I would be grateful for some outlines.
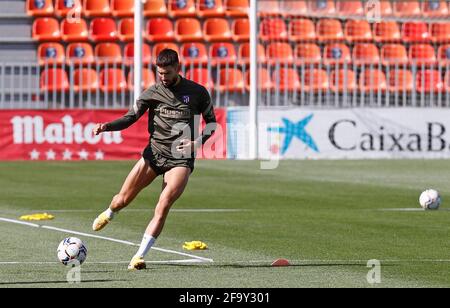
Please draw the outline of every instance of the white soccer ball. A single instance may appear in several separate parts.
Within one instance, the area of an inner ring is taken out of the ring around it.
[[[80,265],[86,260],[87,254],[87,249],[83,242],[79,238],[73,237],[68,237],[61,241],[57,249],[57,256],[60,262],[65,265]]]
[[[422,208],[426,210],[434,210],[438,209],[441,203],[441,198],[439,192],[433,189],[429,189],[422,192],[419,199],[419,202]]]

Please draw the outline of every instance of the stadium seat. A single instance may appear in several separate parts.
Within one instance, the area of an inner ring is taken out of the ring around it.
[[[360,0],[351,0],[349,1],[336,1],[336,13],[340,16],[361,16],[364,14],[364,10]]]
[[[109,18],[96,18],[91,21],[90,26],[90,39],[95,42],[108,41],[113,41],[117,39],[117,31],[116,24],[114,20]]]
[[[175,23],[175,38],[178,42],[182,42],[199,41],[203,40],[201,25],[197,18],[178,18]]]
[[[340,21],[336,19],[320,19],[317,24],[316,28],[316,32],[319,40],[323,42],[326,41],[339,41],[344,39],[344,35]]]
[[[224,4],[226,16],[230,18],[246,17],[248,16],[249,4],[249,0],[225,0]]]
[[[64,92],[69,90],[69,80],[66,71],[60,68],[50,68],[41,72],[40,81],[40,90],[43,92],[57,92],[64,91]]]
[[[239,58],[239,62],[240,64],[248,66],[250,62],[250,44],[248,43],[244,43],[239,46],[239,52],[238,50]],[[258,44],[257,51],[257,53],[258,63],[266,64],[267,60],[264,47],[262,44]]]
[[[128,65],[133,65],[134,63],[134,43],[127,43],[124,48],[124,52],[125,64]],[[143,44],[142,55],[142,60],[144,65],[149,65],[151,62],[151,57],[152,59],[151,53],[151,49],[149,45],[145,44]]]
[[[289,40],[294,42],[309,41],[315,41],[316,39],[315,25],[314,24],[310,19],[293,19],[289,24],[288,28],[289,36]]]
[[[100,89],[104,92],[117,92],[126,90],[127,84],[124,73],[122,69],[112,68],[104,68],[100,73]]]
[[[154,72],[147,68],[143,68],[142,70],[141,81],[141,88],[144,89],[148,89],[148,88],[156,83]],[[127,82],[128,86],[128,90],[131,92],[134,91],[134,72],[135,71],[131,70],[128,74]]]
[[[117,18],[126,17],[132,17],[134,14],[134,0],[111,0],[111,11],[113,16]]]
[[[168,12],[168,10],[166,4],[166,0],[153,0],[151,1],[147,1],[144,3],[143,14],[146,17],[163,17],[167,16]]]
[[[439,64],[442,66],[450,66],[450,44],[444,44],[446,45],[441,45],[438,49],[438,56]]]
[[[416,88],[418,92],[428,93],[437,92],[441,92],[444,87],[440,71],[436,70],[432,70],[426,69],[428,70],[421,70],[417,71],[416,76]]]
[[[273,16],[277,16],[281,14],[280,3],[280,1],[274,0],[267,0],[263,1],[259,1],[258,4],[258,12],[259,16],[264,17]]]
[[[374,28],[373,33],[374,39],[375,41],[380,43],[389,42],[399,42],[401,39],[401,35],[399,27],[396,21],[383,21],[381,22],[374,23]]]
[[[298,65],[307,64],[319,64],[322,62],[322,58],[320,48],[318,45],[311,43],[305,43],[301,44],[298,44],[295,48],[295,61]]]
[[[98,63],[102,65],[111,65],[120,66],[123,59],[120,46],[118,44],[114,43],[99,43],[101,44],[97,44],[94,50],[95,57],[97,62]]]
[[[233,41],[238,42],[249,41],[250,37],[250,24],[248,19],[246,18],[239,18],[234,20],[232,24],[232,37]]]
[[[33,22],[32,31],[32,39],[39,41],[58,41],[61,39],[61,35],[58,20],[53,18],[41,17],[43,18],[38,18]]]
[[[356,77],[355,72],[349,69],[338,69],[340,70],[335,70],[331,72],[330,78],[331,86],[331,90],[336,93],[351,92],[356,91],[357,87]]]
[[[217,17],[222,17],[225,15],[225,11],[222,0],[197,0],[196,3],[197,3],[196,12],[198,16],[198,17],[202,18]]]
[[[241,70],[228,67],[224,67],[220,69],[217,85],[218,84],[219,91],[223,92],[227,91],[228,92],[242,92],[245,87],[244,81],[244,77]]]
[[[266,53],[267,58],[269,63],[274,64],[280,64],[282,67],[286,64],[292,64],[294,60],[293,52],[292,48],[290,44],[286,42],[272,42],[267,46]]]
[[[74,0],[70,1],[66,0],[55,0],[55,13],[57,17],[63,18],[67,16],[74,18],[78,16],[81,16],[82,10],[82,0]]]
[[[376,45],[369,43],[366,43],[362,44],[356,44],[353,49],[353,55],[352,53],[353,62],[357,65],[377,65],[381,62],[380,61],[379,51]]]
[[[73,74],[73,90],[76,92],[94,92],[98,90],[99,86],[98,74],[97,74],[96,70],[92,69],[83,68],[79,69],[76,69]]]
[[[209,73],[208,69],[204,68],[195,68],[191,69],[188,69],[186,73],[186,78],[202,85],[207,89],[210,91],[214,88],[214,83]]]
[[[431,45],[427,44],[414,44],[410,46],[409,51],[409,58],[411,65],[415,65],[419,66],[426,65],[432,65],[436,64],[437,61],[434,48]]]
[[[54,9],[52,0],[27,0],[26,5],[26,10],[28,15],[31,16],[52,16],[54,12]]]
[[[405,22],[402,27],[402,37],[403,41],[409,43],[418,42],[429,41],[430,39],[430,33],[429,33],[427,24],[423,22]]]
[[[447,92],[447,96],[450,92],[450,72],[448,69],[447,72],[446,72],[444,81],[445,83],[445,91]]]
[[[346,22],[345,29],[345,37],[348,42],[361,42],[372,41],[372,31],[369,24],[366,20],[350,20]]]
[[[66,51],[66,60],[68,64],[81,65],[90,65],[94,64],[95,59],[94,58],[94,54],[93,49],[91,44],[87,43],[72,43],[67,46]]]
[[[215,43],[210,46],[209,51],[209,55],[212,65],[224,65],[233,66],[236,61],[237,58],[234,46],[232,43]]]
[[[278,4],[280,5],[279,9],[281,13],[284,17],[305,16],[307,15],[308,11],[308,9],[307,4],[308,0],[298,0],[296,1],[283,1]]]
[[[168,9],[168,13],[171,18],[188,17],[195,17],[196,13],[196,8],[194,0],[169,0]]]
[[[263,19],[260,24],[260,31],[259,35],[260,39],[266,42],[277,40],[287,40],[288,36],[287,28],[284,20],[280,18],[269,18],[267,19]]]
[[[351,54],[349,48],[347,45],[338,43],[333,43],[331,44],[327,44],[324,49],[324,64],[327,65],[331,65],[346,64],[348,65],[352,63]]]
[[[283,92],[287,91],[291,92],[300,90],[301,87],[299,75],[297,70],[290,68],[286,68],[280,67],[282,68],[272,71],[272,83],[275,89],[277,89]]]
[[[389,71],[389,83],[388,87],[389,91],[394,92],[409,92],[413,91],[414,87],[414,80],[413,75],[411,71],[406,69],[393,69]]]
[[[381,60],[383,65],[388,66],[396,66],[396,65],[400,66],[408,64],[409,59],[408,58],[407,52],[405,46],[402,44],[386,44],[382,46],[381,51]]]
[[[204,39],[209,42],[226,41],[231,40],[232,37],[229,25],[227,19],[217,18],[209,18],[204,22],[203,29]]]
[[[195,43],[186,43],[181,46],[180,51],[181,61],[184,65],[188,66],[195,65],[204,65],[208,64],[209,59],[206,47],[203,43],[199,43],[193,42]]]
[[[450,22],[445,22],[447,23],[434,23],[431,25],[431,29],[432,41],[436,43],[439,43],[450,42]]]
[[[109,3],[109,0],[84,0],[83,3],[83,12],[85,16],[90,18],[93,17],[106,17],[111,15],[111,11]]]
[[[145,37],[149,42],[174,41],[174,32],[173,25],[170,19],[166,18],[161,18],[152,18],[148,20],[146,27],[146,33]]]
[[[49,65],[49,66],[56,65],[60,65],[64,63],[65,57],[64,47],[59,43],[44,43],[39,45],[37,54],[38,56],[38,61],[40,66]]]
[[[301,90],[304,92],[326,92],[330,87],[328,75],[326,71],[322,69],[311,68],[307,67],[303,72],[300,80]]]
[[[448,7],[446,1],[433,0],[429,0],[427,1],[423,1],[421,4],[421,8],[422,14],[426,17],[447,17],[448,19],[449,12]]]
[[[120,41],[125,42],[132,41],[134,38],[134,19],[132,18],[124,18],[119,21],[118,28],[118,37]]]
[[[393,7],[394,15],[395,15],[399,17],[407,17],[418,16],[421,14],[421,10],[420,6],[419,1],[407,0],[409,1],[393,1]]]
[[[177,44],[173,43],[165,42],[167,43],[158,43],[153,46],[152,55],[153,63],[155,63],[158,55],[164,49],[171,49],[175,51],[179,54],[180,54],[179,49]]]
[[[335,8],[335,4],[333,0],[310,0],[312,1],[308,1],[309,9],[310,13],[321,16],[334,15],[336,12]]]
[[[387,88],[386,77],[383,71],[376,69],[366,69],[361,72],[359,82],[359,90],[362,92],[376,92],[380,91],[384,92]]]
[[[262,67],[258,69],[258,89],[264,91],[270,91],[274,89],[274,86],[271,79],[270,75],[267,69]],[[245,85],[247,91],[250,91],[250,71],[247,71],[245,75],[246,84]]]
[[[69,19],[63,19],[61,23],[61,39],[67,42],[78,42],[87,41],[88,39],[88,27],[85,20],[81,19],[76,22],[71,23]]]

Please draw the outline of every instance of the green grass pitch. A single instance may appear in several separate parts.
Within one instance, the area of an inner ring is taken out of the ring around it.
[[[21,215],[46,212],[57,216],[54,220],[36,223],[59,229],[53,230],[0,221],[1,244],[0,255],[0,287],[250,287],[449,287],[450,252],[448,248],[450,195],[450,161],[388,160],[382,161],[282,161],[277,169],[268,171],[259,169],[259,162],[225,161],[198,161],[185,193],[174,207],[155,246],[169,251],[151,250],[146,259],[150,262],[145,271],[127,272],[126,265],[138,247],[77,234],[88,246],[88,258],[81,268],[81,283],[74,285],[66,282],[67,268],[56,261],[56,249],[59,242],[72,233],[57,231],[63,229],[92,234],[91,225],[97,214],[106,208],[135,162],[98,162],[62,163],[28,162],[0,163],[0,218],[18,220]],[[96,235],[138,243],[151,216],[161,188],[161,179],[158,179],[109,225]],[[440,190],[444,202],[438,211],[419,211],[418,198],[421,191],[430,187]],[[380,259],[381,283],[373,285],[367,282],[367,260]],[[209,245],[209,250],[192,252],[181,249],[184,241],[201,240]],[[210,259],[214,262],[182,263],[168,263],[193,258],[177,252]],[[288,258],[293,266],[271,268],[270,263],[277,258]]]

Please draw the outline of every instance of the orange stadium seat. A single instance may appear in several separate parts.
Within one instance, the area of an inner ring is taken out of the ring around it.
[[[188,17],[194,17],[196,14],[196,8],[194,0],[169,0],[168,9],[168,13],[171,18]]]
[[[306,16],[308,12],[307,1],[305,0],[300,0],[296,1],[283,1],[279,3],[280,7],[279,8],[282,15],[286,17],[291,16]]]
[[[38,18],[33,22],[32,31],[32,39],[39,41],[58,41],[61,39],[61,35],[58,20],[53,18],[41,17],[43,18]]]
[[[421,14],[421,10],[419,2],[417,1],[407,0],[409,1],[393,1],[393,10],[395,15],[401,17],[419,16]]]
[[[27,0],[26,5],[27,14],[31,16],[52,16],[54,12],[54,9],[52,0]]]
[[[82,0],[74,0],[70,1],[64,0],[55,0],[55,13],[58,17],[62,18],[68,16],[74,18],[81,16],[82,10]]]
[[[124,52],[125,64],[128,65],[133,65],[134,61],[134,54],[135,56],[134,49],[134,43],[127,43],[124,48]],[[142,60],[144,65],[147,65],[151,63],[151,49],[149,45],[145,44],[143,44],[142,53]]]
[[[384,92],[387,88],[386,76],[383,71],[376,69],[367,69],[362,71],[360,75],[359,84],[359,90],[363,92],[376,92],[380,91]]]
[[[195,68],[187,70],[186,74],[186,78],[193,81],[198,83],[204,86],[206,89],[211,90],[214,88],[214,83],[209,73],[208,69],[204,68]]]
[[[364,14],[364,10],[361,1],[357,0],[351,0],[349,1],[336,1],[336,13],[340,16],[361,16]]]
[[[119,21],[118,28],[118,37],[122,42],[126,42],[131,41],[134,39],[134,19],[132,18],[124,18]]]
[[[427,44],[415,44],[410,46],[409,51],[409,57],[411,65],[419,65],[417,66],[426,65],[432,65],[436,64],[437,61],[434,48],[431,45]]]
[[[287,40],[288,36],[287,28],[284,20],[280,18],[269,18],[267,19],[263,19],[260,24],[260,31],[259,35],[261,40],[268,42],[274,40]]]
[[[231,40],[232,37],[230,28],[227,19],[217,18],[209,18],[204,22],[203,29],[204,39],[209,42],[224,41]]]
[[[143,68],[142,70],[141,83],[141,87],[142,89],[146,89],[155,84],[156,82],[154,72],[147,68]],[[134,91],[134,72],[135,71],[131,70],[128,74],[127,82],[129,91]]]
[[[324,64],[329,65],[345,64],[349,65],[350,64],[352,60],[351,58],[351,54],[348,46],[344,44],[338,43],[334,43],[330,44],[327,44],[324,49]]]
[[[209,54],[210,60],[211,60],[213,65],[227,65],[231,66],[235,63],[237,58],[234,45],[231,43],[215,43],[210,46],[209,50]]]
[[[317,24],[316,28],[316,32],[319,40],[322,41],[339,41],[344,39],[344,34],[342,28],[341,22],[339,20],[335,19],[320,19]]]
[[[90,26],[90,39],[95,42],[106,41],[113,41],[117,39],[117,28],[114,19],[106,18],[96,18],[91,21]]]
[[[310,0],[312,1],[308,1],[309,7],[309,11],[313,14],[322,15],[320,16],[327,15],[333,15],[336,13],[335,4],[333,0]]]
[[[207,51],[206,46],[202,43],[192,42],[194,43],[186,43],[181,46],[180,50],[181,62],[187,66],[196,65],[203,65],[207,64],[209,60]]]
[[[115,43],[101,43],[96,45],[94,52],[97,63],[101,64],[102,65],[121,65],[121,63],[123,59],[121,49],[119,45]]]
[[[422,14],[426,17],[448,17],[449,13],[448,7],[446,1],[432,0],[430,1],[425,1],[421,3],[421,8]]]
[[[250,44],[248,43],[244,43],[239,46],[239,52],[238,50],[239,58],[239,63],[248,66],[250,62]],[[259,63],[263,63],[263,64],[267,62],[267,60],[264,47],[262,44],[258,44],[257,51],[258,64]]]
[[[408,57],[406,49],[404,45],[402,44],[386,44],[382,46],[381,51],[381,60],[383,65],[388,66],[393,65],[397,65],[399,66],[408,64]]]
[[[266,68],[259,68],[258,71],[258,89],[264,91],[270,91],[274,89],[274,86],[271,79],[269,72]],[[245,85],[247,91],[250,91],[250,71],[247,71],[245,75],[246,84]]]
[[[166,4],[166,0],[153,0],[151,1],[146,1],[144,4],[143,13],[145,17],[163,17],[167,16],[168,12],[168,10]]]
[[[429,33],[427,24],[423,22],[405,22],[402,27],[402,38],[404,42],[416,42],[429,41],[430,39],[430,33]]]
[[[40,81],[40,90],[43,92],[68,91],[69,89],[69,81],[68,76],[65,70],[58,68],[53,69],[52,67],[48,69],[41,72]]]
[[[233,18],[240,17],[246,17],[248,16],[249,4],[249,0],[225,0],[224,4],[225,8],[225,14],[229,17]]]
[[[94,54],[93,49],[91,44],[87,43],[72,43],[67,46],[66,51],[66,61],[70,64],[72,63],[76,65],[89,65],[94,64],[95,59],[94,58]]]
[[[435,23],[431,25],[431,29],[432,41],[438,43],[450,42],[450,22],[447,22],[443,23]]]
[[[290,68],[285,68],[281,67],[281,68],[272,72],[272,83],[276,89],[278,89],[283,92],[288,91],[288,92],[297,91],[301,89],[300,79],[297,70]]]
[[[134,14],[134,0],[111,0],[111,11],[113,16],[116,17],[132,17]]]
[[[69,19],[63,19],[61,23],[61,39],[67,42],[76,42],[87,41],[88,39],[88,27],[86,21],[83,19],[81,19],[76,22],[71,23]]]
[[[406,69],[394,69],[396,70],[391,70],[389,76],[389,82],[388,89],[393,92],[409,92],[413,91],[414,87],[414,80],[413,75],[411,71]]]
[[[311,43],[307,43],[303,44],[298,44],[295,48],[295,62],[300,65],[303,64],[317,64],[321,63],[322,59],[320,48],[318,45]]]
[[[44,43],[39,45],[37,54],[38,56],[38,61],[41,66],[48,64],[49,66],[54,65],[60,65],[64,63],[65,59],[65,54],[64,47],[59,43]]]
[[[444,44],[446,45],[441,45],[438,49],[438,56],[439,64],[442,66],[450,66],[450,44]]]
[[[114,92],[123,91],[127,89],[127,84],[124,73],[122,69],[112,68],[104,68],[100,73],[100,87],[103,92]]]
[[[269,0],[265,1],[259,1],[258,4],[258,14],[261,16],[277,16],[281,14],[280,3],[279,1],[273,0]]]
[[[152,56],[153,62],[154,64],[160,52],[164,49],[171,49],[175,51],[179,54],[180,54],[179,49],[177,44],[171,42],[168,42],[164,43],[158,43],[153,46]]]
[[[279,63],[282,67],[286,64],[292,64],[294,60],[294,57],[292,48],[290,44],[286,42],[271,42],[267,47],[266,56],[267,54],[268,61],[272,64],[277,64]]]
[[[175,39],[179,42],[199,41],[203,40],[202,31],[200,21],[196,18],[178,18],[175,23]]]
[[[149,42],[172,41],[174,40],[174,32],[173,25],[170,19],[166,18],[161,18],[152,18],[148,20],[146,27],[147,31],[145,37]]]
[[[328,90],[330,86],[328,75],[326,71],[321,69],[309,68],[309,67],[304,70],[301,81],[301,87],[302,91],[309,92],[324,92]]]
[[[104,17],[109,16],[111,15],[111,11],[109,3],[109,0],[84,0],[83,3],[83,11],[86,17]]]
[[[357,42],[372,41],[372,32],[371,28],[369,24],[366,20],[350,20],[346,22],[345,29],[345,36],[347,41],[352,42]]]
[[[416,88],[418,92],[430,93],[433,92],[440,92],[442,91],[444,87],[440,71],[436,70],[432,70],[426,69],[428,70],[421,70],[417,71],[416,76]]]
[[[249,41],[250,37],[250,24],[248,19],[246,18],[237,18],[236,20],[235,18],[232,24],[232,37],[235,42]]]
[[[99,83],[97,71],[93,69],[81,68],[83,69],[76,69],[73,74],[73,84],[74,82],[73,90],[76,92],[92,92],[96,91],[99,87]]]
[[[401,39],[401,35],[399,27],[396,21],[383,21],[381,22],[374,23],[374,28],[373,32],[374,40],[377,42],[399,42]]]
[[[330,79],[331,84],[330,86],[333,91],[338,93],[347,92],[352,92],[356,90],[357,86],[356,77],[355,72],[349,69],[338,69],[340,70],[335,70],[331,72]]]
[[[242,92],[245,87],[243,74],[241,70],[228,67],[220,69],[219,75],[217,83],[218,83],[219,91],[238,92]]]
[[[379,51],[376,45],[374,44],[369,43],[366,43],[362,44],[356,44],[353,49],[353,55],[352,53],[353,62],[357,65],[376,65],[380,63],[380,60]]]
[[[292,42],[309,41],[315,41],[316,39],[315,25],[314,24],[310,19],[293,19],[289,24],[289,31],[288,29],[289,35],[289,40],[294,41]]]
[[[223,17],[225,14],[225,8],[224,8],[222,0],[198,0],[196,1],[197,5],[196,10],[198,17],[202,18],[215,17]]]

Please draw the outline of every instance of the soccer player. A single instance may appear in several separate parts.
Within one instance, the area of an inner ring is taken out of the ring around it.
[[[109,123],[97,123],[94,129],[95,135],[107,131],[116,131],[125,129],[134,123],[148,110],[150,140],[148,145],[144,150],[141,158],[130,172],[118,194],[114,196],[109,207],[93,221],[93,230],[98,231],[105,227],[119,211],[129,205],[141,190],[153,182],[159,175],[163,175],[163,185],[159,200],[154,211],[154,215],[145,232],[140,247],[128,266],[128,270],[137,270],[146,268],[144,257],[162,231],[165,221],[171,207],[184,191],[190,175],[194,169],[195,151],[210,138],[216,129],[216,120],[214,110],[209,93],[204,87],[179,75],[180,65],[177,52],[170,49],[164,49],[158,56],[156,61],[157,71],[160,81],[143,92],[134,104],[124,116]],[[207,125],[198,137],[200,113]]]

